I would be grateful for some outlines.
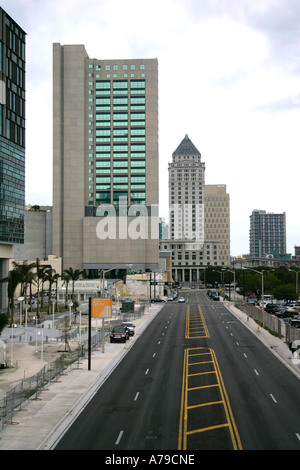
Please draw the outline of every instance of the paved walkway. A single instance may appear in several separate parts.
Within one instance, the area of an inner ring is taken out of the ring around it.
[[[42,392],[37,400],[32,400],[25,409],[16,413],[11,424],[7,424],[0,433],[0,450],[49,450],[53,448],[66,428],[72,424],[76,417],[125,355],[140,335],[161,309],[163,305],[153,305],[142,318],[134,321],[136,328],[136,334],[125,344],[114,344],[106,343],[104,354],[101,348],[93,352],[91,359],[91,370],[88,370],[88,359],[83,359],[78,369],[74,369],[59,378],[57,382],[52,383]],[[262,328],[258,329],[257,324],[244,313],[227,303],[232,313],[242,322],[300,379],[300,365],[296,364],[291,352],[286,344],[281,340],[271,335]]]

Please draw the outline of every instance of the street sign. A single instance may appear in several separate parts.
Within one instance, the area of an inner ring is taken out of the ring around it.
[[[96,297],[91,299],[91,309],[92,317],[95,318],[111,318],[112,316],[112,299],[110,298],[100,298]]]

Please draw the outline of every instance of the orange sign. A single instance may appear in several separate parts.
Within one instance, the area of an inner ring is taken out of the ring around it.
[[[112,316],[112,299],[110,298],[92,298],[91,301],[91,313],[93,318],[111,318]]]

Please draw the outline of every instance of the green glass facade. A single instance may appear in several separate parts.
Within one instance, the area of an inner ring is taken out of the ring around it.
[[[26,34],[0,7],[0,78],[1,82],[0,111],[0,242],[13,243],[24,243],[24,218],[25,196],[25,44]]]
[[[119,205],[119,197],[126,196],[128,204],[146,204],[146,154],[145,145],[146,133],[145,104],[146,80],[142,78],[137,79],[132,74],[124,73],[124,79],[115,79],[114,74],[106,73],[120,69],[117,65],[108,65],[104,67],[96,61],[88,64],[89,86],[89,197],[88,205],[93,206],[104,204]],[[143,76],[146,67],[142,64],[138,64],[139,71]],[[123,70],[136,70],[136,64],[132,69],[129,63]]]

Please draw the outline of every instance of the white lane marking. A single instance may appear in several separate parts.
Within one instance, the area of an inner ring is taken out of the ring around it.
[[[300,442],[300,434],[298,433],[296,433],[296,436]]]
[[[271,393],[270,395],[271,397],[274,402],[277,403],[277,402],[273,395]]]
[[[149,369],[147,369],[145,373],[145,375],[147,375],[149,371]]]
[[[153,357],[155,357],[156,353],[155,354],[154,352]]]
[[[255,368],[254,371],[256,374],[256,375],[260,375],[259,374]]]
[[[137,392],[135,397],[134,400],[135,402],[137,400],[140,392]]]
[[[246,358],[247,358],[247,355],[244,353],[243,353]]]
[[[123,430],[121,431],[120,432],[117,439],[115,443],[115,445],[118,445],[121,439],[124,432]]]

